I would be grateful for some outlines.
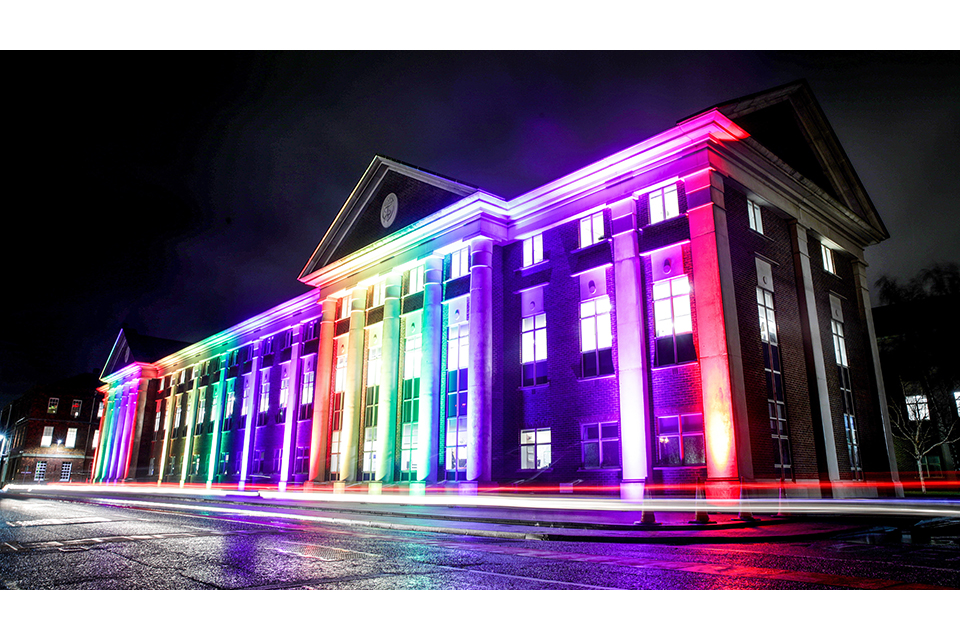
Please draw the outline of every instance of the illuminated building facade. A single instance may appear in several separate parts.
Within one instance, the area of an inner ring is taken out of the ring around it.
[[[96,480],[133,479],[182,484],[290,485],[397,484],[416,492],[437,484],[470,492],[479,486],[610,487],[637,498],[648,485],[671,487],[703,480],[714,495],[724,495],[742,481],[782,481],[794,495],[866,495],[877,490],[869,480],[897,480],[884,408],[862,250],[888,234],[806,84],[796,83],[710,108],[643,142],[511,200],[386,158],[375,158],[299,276],[314,290],[216,335],[155,360],[121,362],[126,338],[122,332],[104,371],[106,407]]]

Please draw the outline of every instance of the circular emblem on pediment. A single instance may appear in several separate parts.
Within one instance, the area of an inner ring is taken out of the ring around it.
[[[385,228],[389,228],[396,218],[398,209],[398,199],[395,193],[390,193],[385,198],[381,207],[380,216],[381,225]]]

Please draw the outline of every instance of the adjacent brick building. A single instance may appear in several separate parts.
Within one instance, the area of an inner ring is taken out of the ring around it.
[[[722,104],[682,120],[674,128],[512,200],[384,157],[375,158],[299,276],[314,290],[209,338],[155,359],[123,360],[130,337],[122,333],[103,373],[106,407],[95,479],[269,486],[334,483],[402,484],[414,491],[438,484],[469,491],[483,484],[597,488],[636,498],[653,485],[666,492],[702,479],[714,495],[732,494],[742,481],[765,481],[797,495],[870,495],[897,478],[880,388],[863,250],[889,236],[810,90],[802,81]]]
[[[97,374],[85,374],[50,384],[38,385],[0,411],[0,432],[4,437],[0,450],[5,455],[0,462],[0,484],[8,483],[89,482],[92,463],[98,440],[103,396],[97,390],[101,383]]]

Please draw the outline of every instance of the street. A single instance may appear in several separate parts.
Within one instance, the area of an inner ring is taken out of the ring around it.
[[[791,542],[736,542],[674,545],[607,542],[569,542],[457,535],[283,519],[251,513],[221,514],[210,512],[177,513],[160,506],[130,508],[16,496],[0,497],[0,588],[25,590],[70,589],[420,590],[467,589],[519,590],[812,589],[915,589],[960,587],[960,549],[956,544],[924,545],[853,537]]]

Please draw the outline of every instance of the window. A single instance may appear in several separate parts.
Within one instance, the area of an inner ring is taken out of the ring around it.
[[[371,294],[370,303],[370,308],[378,307],[384,304],[385,298],[386,280],[382,280],[374,285],[373,285]]]
[[[250,387],[251,385],[251,376],[248,375],[243,378],[243,386],[241,402],[241,416],[245,417],[249,414],[251,393]],[[246,426],[245,420],[241,420],[240,426],[242,428]]]
[[[47,461],[41,461],[37,462],[35,470],[34,480],[38,482],[45,480],[45,473],[47,465]]]
[[[908,416],[908,420],[913,421],[921,421],[930,419],[929,408],[926,395],[912,395],[906,397],[906,403]]]
[[[163,401],[158,399],[155,404],[154,431],[159,433],[162,416]]]
[[[954,394],[955,401],[958,413],[959,416],[960,414],[960,391],[955,391]]]
[[[236,394],[235,392],[236,380],[233,379],[228,382],[225,411],[225,417],[227,424],[233,418],[235,411]]]
[[[97,449],[99,442],[99,429],[95,430],[92,442],[92,449],[95,450]]]
[[[657,417],[657,466],[667,467],[684,466],[701,466],[705,464],[704,424],[702,414]]]
[[[285,365],[281,367],[281,384],[279,402],[278,408],[279,408],[277,420],[279,422],[283,422],[286,418],[286,413],[289,396],[289,367]]]
[[[424,265],[419,265],[408,272],[407,293],[409,295],[423,291],[424,287]]]
[[[469,247],[465,247],[451,254],[450,275],[450,280],[455,279],[469,274]]]
[[[297,447],[296,454],[294,472],[300,474],[308,473],[309,469],[309,447]]]
[[[342,353],[336,357],[334,376],[334,385],[331,407],[331,446],[330,469],[330,479],[338,479],[339,473],[340,435],[343,421],[345,380],[347,361],[347,356]],[[339,349],[343,350],[342,343]]]
[[[773,294],[768,290],[758,287],[757,292],[758,309],[768,404],[768,416],[773,442],[774,467],[784,479],[791,477],[792,460],[790,450],[781,359],[781,353],[779,349]]]
[[[747,202],[748,220],[750,228],[755,231],[762,234],[763,230],[760,206],[753,202],[748,200]]]
[[[689,278],[686,275],[653,283],[653,292],[656,339],[656,366],[667,366],[696,360],[696,354],[694,350]]]
[[[400,465],[401,481],[416,481],[417,461],[418,433],[422,336],[412,322],[405,339],[401,407],[401,446]]]
[[[528,267],[543,261],[542,234],[538,234],[530,238],[524,239],[522,244],[523,256],[522,263],[523,267]],[[601,220],[601,234],[602,232],[602,218]]]
[[[215,383],[212,388],[212,396],[213,400],[211,410],[211,421],[209,430],[212,431],[219,420],[220,403],[219,388],[219,383]]]
[[[604,223],[602,211],[580,219],[579,232],[580,248],[584,248],[600,242],[604,237]]]
[[[823,266],[825,270],[833,274],[836,274],[836,270],[833,252],[831,249],[822,244],[821,245],[823,262]]]
[[[76,440],[78,428],[68,428],[67,434],[64,447],[69,448],[75,448],[76,444]]]
[[[612,353],[612,336],[610,312],[611,308],[609,297],[605,295],[581,303],[580,308],[581,368],[581,378],[587,378],[612,374],[614,371]]]
[[[266,424],[266,419],[269,408],[269,393],[270,391],[269,368],[261,373],[261,384],[258,408],[259,414],[258,421],[258,425],[262,425]]]
[[[548,427],[538,429],[525,429],[520,432],[521,469],[528,470],[548,468],[551,464],[551,431]]]
[[[446,400],[445,465],[446,480],[462,480],[466,478],[467,456],[467,433],[468,377],[469,347],[469,323],[464,322],[448,327],[447,346]]]
[[[198,433],[202,433],[203,425],[205,421],[207,400],[209,393],[209,386],[200,391],[199,393],[196,424],[198,428]]]
[[[50,414],[55,414],[58,408],[59,400],[58,398],[50,398],[48,402],[47,413]]]
[[[547,375],[547,344],[545,314],[541,313],[536,315],[522,318],[521,349],[522,377],[522,386],[532,386],[546,384],[548,380]]]
[[[338,320],[342,320],[346,319],[350,317],[351,307],[351,297],[345,296],[339,299],[339,309]]]
[[[650,224],[655,224],[662,221],[680,216],[677,189],[676,185],[669,186],[649,193],[650,217]]]
[[[845,346],[842,316],[842,303],[838,297],[831,295],[831,327],[840,384],[842,407],[842,418],[847,442],[850,467],[855,480],[863,479],[863,473],[859,450],[859,441],[856,422],[851,378]],[[917,407],[919,412],[919,403]]]
[[[273,450],[272,463],[270,471],[272,473],[279,473],[281,469],[282,463],[282,449],[278,448]]]
[[[230,456],[229,452],[221,452],[220,456],[219,469],[219,475],[225,475],[228,473]]]
[[[617,422],[606,422],[581,425],[582,462],[585,469],[620,468],[620,455],[619,426]]]
[[[71,406],[71,412],[70,414],[73,419],[79,418],[81,412],[82,402],[81,400],[73,400]]]
[[[40,447],[48,447],[52,446],[52,441],[53,437],[54,427],[50,426],[43,427],[44,428]]]
[[[104,403],[102,402],[98,404],[98,406],[97,419],[102,418],[104,407]]]
[[[153,476],[155,473],[155,457],[150,457],[148,463],[148,476]]]
[[[364,420],[363,424],[364,432],[362,470],[364,480],[373,480],[376,473],[378,437],[379,405],[380,388],[382,365],[382,345],[378,332],[371,332],[368,354],[366,388],[364,394]]]
[[[61,466],[60,482],[70,482],[72,471],[72,462],[63,462]]]

